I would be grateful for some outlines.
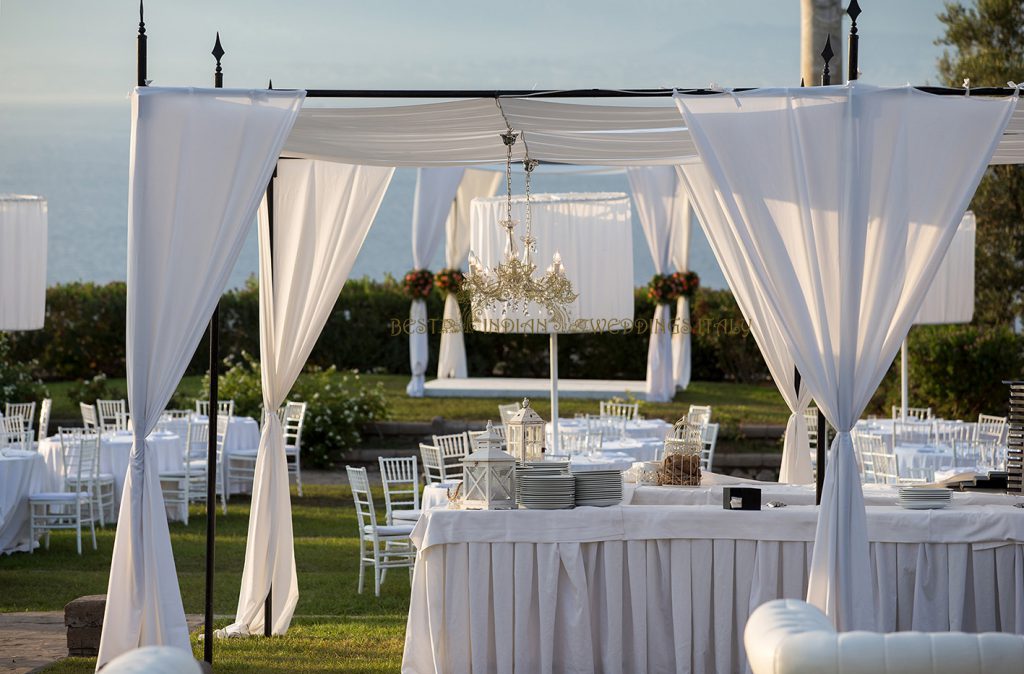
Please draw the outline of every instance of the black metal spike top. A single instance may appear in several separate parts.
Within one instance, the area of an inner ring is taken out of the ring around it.
[[[846,12],[853,22],[853,26],[851,32],[856,33],[856,22],[858,17],[862,11],[857,0],[851,0]]]
[[[144,36],[146,32],[144,20],[144,0],[140,0],[140,4],[139,15],[140,19],[138,29],[138,33],[140,36]]]
[[[223,77],[221,64],[221,60],[225,53],[220,40],[218,31],[216,35],[215,44],[211,53],[216,58],[215,77],[215,87],[220,88],[223,86]]]
[[[822,79],[821,84],[824,86],[830,85],[830,62],[834,55],[830,41],[830,34],[826,37],[826,42],[821,54],[824,61],[824,65],[822,73]]]
[[[268,82],[268,89],[273,90],[273,86],[272,79],[269,79]]]

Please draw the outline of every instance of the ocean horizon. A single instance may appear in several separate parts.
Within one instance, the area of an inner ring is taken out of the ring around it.
[[[128,165],[130,137],[130,108],[127,99],[121,105],[102,103],[72,105],[29,103],[6,104],[0,108],[0,193],[36,194],[47,199],[49,222],[47,279],[50,285],[79,281],[102,283],[126,279]],[[351,278],[383,279],[388,275],[398,278],[412,267],[410,232],[416,170],[398,168],[355,263]],[[534,192],[630,192],[625,173],[557,174],[538,172],[533,181]],[[702,231],[696,227],[691,234],[690,267],[699,274],[704,287],[726,288],[726,282]],[[241,287],[257,270],[258,255],[255,221],[228,283],[229,288]],[[633,265],[635,286],[646,285],[653,273],[653,264],[640,225],[633,215]],[[429,268],[436,271],[444,267],[443,244]],[[521,168],[517,167],[513,185],[516,193],[523,191]]]

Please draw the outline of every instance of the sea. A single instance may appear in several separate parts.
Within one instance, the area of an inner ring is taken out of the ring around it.
[[[103,283],[126,279],[127,207],[130,111],[127,99],[120,106],[103,103],[67,105],[22,103],[0,105],[0,193],[34,194],[48,199],[48,283],[53,284],[81,281]],[[398,169],[355,263],[351,278],[399,277],[412,267],[410,241],[411,214],[416,177],[415,169]],[[561,174],[538,172],[533,181],[534,192],[630,192],[625,173]],[[696,226],[691,234],[690,267],[700,275],[702,286],[725,289],[726,282],[703,233]],[[653,263],[639,224],[634,214],[632,253],[635,285],[646,285],[653,273]],[[229,287],[241,287],[257,270],[258,258],[255,221],[229,281]],[[443,246],[429,268],[436,270],[444,267]],[[513,191],[522,192],[521,176],[515,176]]]

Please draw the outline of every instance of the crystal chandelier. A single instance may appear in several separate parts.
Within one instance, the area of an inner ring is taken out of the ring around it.
[[[493,268],[486,267],[471,250],[469,257],[469,271],[463,283],[463,291],[475,305],[474,311],[490,310],[502,305],[502,314],[524,312],[528,317],[530,304],[537,304],[558,326],[567,327],[570,318],[566,307],[579,297],[566,275],[559,252],[554,253],[551,264],[543,275],[537,276],[537,266],[533,259],[536,249],[536,240],[532,232],[531,197],[531,175],[539,162],[530,158],[524,136],[525,157],[523,161],[526,188],[525,233],[521,238],[524,250],[519,254],[513,233],[517,224],[512,217],[512,148],[519,136],[510,126],[501,136],[506,148],[506,193],[505,218],[498,223],[505,231],[507,238],[503,261]]]

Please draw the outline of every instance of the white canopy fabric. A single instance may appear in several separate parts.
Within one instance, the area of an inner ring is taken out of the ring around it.
[[[634,206],[652,257],[655,274],[668,274],[675,233],[675,219],[677,179],[675,170],[671,167],[630,167],[627,173],[633,195]],[[658,303],[651,324],[646,378],[647,400],[663,402],[671,400],[675,392],[675,385],[672,354],[672,331],[671,308],[668,303]]]
[[[226,634],[262,634],[264,627],[264,600],[272,590],[273,634],[286,633],[299,596],[295,567],[288,474],[282,425],[277,413],[301,371],[333,309],[379,207],[394,170],[306,160],[280,160],[274,187],[274,222],[272,247],[265,199],[260,212],[260,347],[264,416],[255,472],[245,558],[235,622],[226,628]]]
[[[914,321],[914,324],[933,324],[968,323],[973,320],[975,293],[975,269],[976,219],[973,212],[967,211],[964,215]]]
[[[570,317],[570,326],[556,326],[539,306],[531,305],[529,313],[508,311],[505,315],[501,307],[484,310],[477,306],[472,307],[474,329],[487,332],[534,333],[598,332],[628,328],[633,319],[632,235],[629,197],[622,193],[587,193],[583,194],[537,194],[531,196],[533,227],[537,250],[534,259],[540,274],[546,269],[556,251],[561,255],[567,276],[579,296],[576,301],[566,307]],[[471,248],[484,266],[493,267],[504,259],[507,237],[498,222],[505,217],[505,196],[473,199],[471,211]],[[525,227],[525,196],[513,196],[513,218],[518,224],[515,233],[516,248],[522,253],[521,237]]]
[[[685,390],[689,385],[691,378],[691,325],[689,300],[685,295],[677,299],[676,318],[672,336],[672,346],[673,380],[676,388]],[[689,251],[693,213],[685,188],[681,181],[677,181],[674,214],[674,227],[671,245],[671,261],[676,270],[682,272],[689,271]]]
[[[22,195],[0,194],[0,330],[35,330],[43,328],[45,317],[47,258],[47,202],[43,197]]]
[[[479,197],[489,197],[494,195],[502,178],[501,174],[494,171],[467,169],[464,173],[456,193],[446,224],[446,243],[445,250],[446,268],[464,270],[470,247],[471,230],[470,221],[470,209],[472,200]],[[438,359],[437,377],[441,379],[448,378],[464,378],[468,376],[468,372],[462,320],[458,299],[449,293],[445,300]]]
[[[126,357],[129,406],[135,431],[130,464],[124,485],[114,545],[97,669],[124,652],[146,645],[171,645],[191,652],[172,551],[156,462],[147,460],[147,437],[153,430],[192,357],[238,256],[277,158],[303,100],[304,92],[174,89],[144,87],[132,93],[132,123],[129,180]]]
[[[745,261],[743,251],[736,238],[730,235],[729,221],[717,198],[715,185],[703,164],[694,162],[678,168],[681,181],[686,189],[693,195],[692,204],[721,269],[782,396],[791,411],[785,434],[779,482],[783,483],[804,484],[811,483],[813,478],[807,425],[803,413],[812,398],[808,386],[802,386],[797,392],[794,372],[795,366],[786,337],[778,323],[754,275]]]
[[[288,156],[319,158],[353,164],[406,167],[457,166],[504,164],[506,151],[499,136],[506,128],[505,116],[513,128],[528,132],[530,157],[546,162],[599,166],[676,165],[697,155],[691,135],[668,97],[624,100],[622,105],[554,102],[535,98],[502,98],[500,111],[496,99],[478,99],[389,107],[333,108],[304,108],[285,146]],[[990,163],[1024,163],[1024,109],[1015,110]],[[514,159],[522,159],[524,148],[520,142],[513,149]],[[960,134],[960,129],[944,129],[941,138]]]
[[[1016,96],[1001,99],[935,96],[909,88],[877,88],[854,82],[845,86],[753,91],[719,96],[679,96],[676,100],[710,176],[728,228],[722,235],[734,240],[771,313],[775,316],[804,382],[837,432],[826,472],[809,581],[808,601],[823,609],[841,630],[874,628],[871,579],[863,498],[850,432],[905,337],[973,193],[1017,104]]]
[[[463,174],[463,168],[418,169],[414,197],[412,223],[412,249],[414,269],[426,269],[435,256],[444,231],[444,224]],[[407,395],[411,397],[423,397],[426,370],[429,364],[429,333],[426,306],[424,299],[413,299],[410,310],[410,356],[411,378],[406,388]]]

